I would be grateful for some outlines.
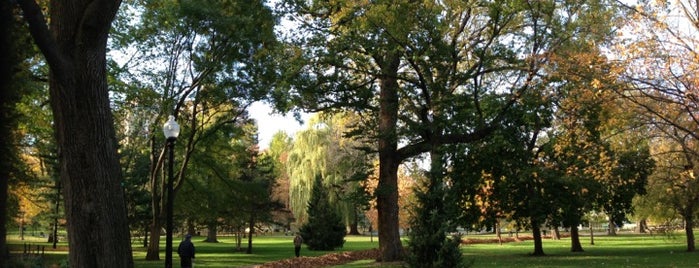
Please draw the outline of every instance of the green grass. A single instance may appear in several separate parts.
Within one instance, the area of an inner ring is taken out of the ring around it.
[[[603,236],[595,236],[595,245],[590,245],[589,237],[581,237],[581,242],[585,252],[570,253],[570,239],[566,238],[559,240],[544,239],[543,246],[546,256],[536,257],[530,255],[534,248],[533,241],[499,244],[479,244],[463,246],[464,258],[474,262],[472,267],[597,267],[699,267],[699,253],[695,252],[691,253],[686,252],[686,243],[684,235],[664,236],[658,236],[623,234],[615,237]],[[332,268],[347,268],[374,267],[371,261],[366,260],[336,266]],[[494,236],[479,236],[483,238],[491,238]],[[400,267],[391,265],[382,267]],[[477,236],[468,236],[472,238]]]
[[[247,266],[294,257],[293,236],[257,236],[253,238],[253,245],[252,254],[248,254],[235,251],[235,242],[233,238],[224,237],[219,239],[220,243],[206,243],[200,241],[204,239],[199,237],[192,238],[196,248],[196,254],[195,265],[201,267],[238,267]],[[378,243],[375,238],[373,243],[369,241],[368,237],[347,237],[345,247],[341,250],[359,250],[378,247]],[[134,258],[136,266],[140,268],[163,267],[165,261],[153,262],[144,260],[146,253],[144,247],[134,248]],[[304,256],[320,256],[331,252],[316,251],[312,251],[302,248],[301,254]],[[242,246],[244,251],[247,246],[247,240],[245,239]],[[174,262],[179,261],[174,253]],[[164,251],[161,256],[164,260]],[[160,249],[164,249],[164,244]]]
[[[684,267],[699,267],[699,253],[687,253],[684,235],[666,236],[656,236],[624,234],[615,237],[595,236],[595,245],[590,245],[588,236],[580,238],[586,252],[574,253],[570,252],[570,239],[566,238],[557,241],[548,239],[543,241],[544,251],[547,255],[542,257],[533,257],[528,254],[533,251],[533,242],[529,241],[503,244],[481,244],[462,246],[465,259],[474,261],[474,267]],[[233,238],[227,237],[220,238],[221,243],[204,243],[201,236],[193,238],[197,251],[196,267],[244,267],[293,257],[292,236],[258,236],[253,238],[253,255],[242,252],[236,252]],[[44,260],[45,267],[63,262],[67,259],[66,245],[59,242],[59,249],[55,252],[44,238],[25,238],[25,241],[19,241],[16,236],[8,236],[8,241],[13,251],[21,250],[23,243],[45,246],[46,254]],[[139,268],[164,267],[164,242],[161,246],[161,261],[145,261],[145,249],[135,244],[133,249],[135,266]],[[377,239],[370,243],[369,237],[346,237],[347,242],[342,250],[360,250],[378,247]],[[373,260],[362,260],[343,265],[335,266],[335,268],[349,268],[370,267],[393,268],[401,267],[400,264],[377,265]],[[310,251],[304,248],[301,254],[305,256],[320,256],[330,252]],[[173,262],[177,265],[179,261],[175,253]],[[247,246],[247,240],[244,240],[243,247]],[[478,236],[484,238],[493,236]],[[179,238],[174,239],[179,243]]]
[[[495,244],[488,244],[470,245],[463,248],[465,258],[474,260],[474,267],[699,267],[699,254],[686,252],[685,236],[653,236],[625,234],[614,237],[602,236],[595,236],[595,245],[590,245],[589,237],[582,237],[581,242],[585,251],[576,253],[570,252],[570,239],[555,240],[544,240],[543,245],[546,256],[540,257],[529,256],[529,252],[533,252],[533,241],[503,244],[502,246]]]

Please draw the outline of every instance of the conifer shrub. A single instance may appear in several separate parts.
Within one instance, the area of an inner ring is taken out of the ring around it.
[[[328,197],[329,191],[323,186],[321,177],[317,176],[314,182],[310,199],[307,208],[308,222],[301,227],[299,231],[305,243],[310,250],[332,250],[342,247],[345,241],[346,229],[343,223],[342,218],[335,208],[331,204]]]

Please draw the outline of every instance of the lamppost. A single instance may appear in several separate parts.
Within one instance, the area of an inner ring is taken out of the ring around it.
[[[163,126],[163,132],[167,140],[168,152],[168,178],[167,187],[166,224],[166,251],[165,268],[172,268],[172,254],[173,210],[174,197],[173,194],[173,180],[174,144],[179,134],[180,128],[173,115],[170,115],[167,122]]]

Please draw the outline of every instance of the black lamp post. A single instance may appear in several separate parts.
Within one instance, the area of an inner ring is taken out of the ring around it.
[[[173,227],[173,205],[174,201],[173,190],[173,180],[174,144],[179,134],[180,128],[173,115],[170,115],[167,122],[163,126],[163,132],[167,140],[168,152],[169,155],[168,160],[168,174],[167,191],[166,220],[166,251],[165,268],[172,268],[172,253],[173,247],[172,243],[173,235],[172,237]]]

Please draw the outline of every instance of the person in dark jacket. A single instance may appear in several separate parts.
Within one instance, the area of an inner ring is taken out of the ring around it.
[[[192,242],[191,241],[191,235],[187,234],[184,240],[179,244],[178,249],[177,251],[180,257],[180,261],[181,265],[182,268],[191,268],[192,266],[192,261],[195,257],[195,248]]]
[[[300,255],[300,251],[303,241],[303,240],[302,236],[298,233],[297,233],[293,241],[295,252],[296,257],[299,257]]]

